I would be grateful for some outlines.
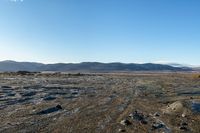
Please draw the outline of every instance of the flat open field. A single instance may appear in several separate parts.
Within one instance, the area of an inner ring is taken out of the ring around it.
[[[36,74],[21,75],[14,73],[0,73],[0,132],[6,133],[21,132],[19,133],[38,132],[73,133],[116,133],[120,132],[135,133],[176,133],[183,132],[200,133],[200,78],[199,74],[189,73],[144,73],[132,73],[128,74],[124,73],[106,74],[62,74],[58,73],[52,74]]]

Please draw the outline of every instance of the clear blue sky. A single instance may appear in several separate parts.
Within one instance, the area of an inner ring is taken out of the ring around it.
[[[60,62],[83,62],[88,61],[111,62],[173,62],[197,65],[200,65],[200,0],[0,0],[0,60],[34,61],[47,63]]]

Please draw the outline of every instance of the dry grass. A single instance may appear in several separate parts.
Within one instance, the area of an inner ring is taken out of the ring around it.
[[[129,133],[164,132],[168,132],[162,128],[157,130],[152,130],[152,124],[158,119],[165,123],[166,126],[169,127],[171,132],[182,132],[180,129],[180,123],[185,120],[188,124],[188,131],[196,133],[200,132],[199,122],[200,120],[200,115],[197,113],[193,113],[190,107],[191,101],[196,101],[200,100],[200,81],[199,74],[187,73],[132,73],[96,74],[76,75],[56,73],[57,74],[42,74],[28,75],[6,74],[0,74],[0,86],[2,86],[0,90],[0,132],[51,132],[60,133],[64,132],[69,133],[117,133],[119,129],[124,129]],[[135,120],[130,120],[133,125],[127,126],[121,126],[120,121],[124,119],[129,119],[128,115],[136,110],[139,110],[143,112],[145,116],[148,116],[148,124],[142,124]],[[186,111],[186,117],[182,117],[182,111],[169,114],[163,114],[163,109],[165,109],[171,104],[178,101],[182,102]],[[57,106],[57,103],[61,105],[63,109],[56,112],[43,115],[37,115],[36,113],[42,110]],[[49,95],[54,96],[55,99],[45,101],[44,98]],[[28,96],[24,95],[25,92],[36,92],[36,94]],[[156,119],[152,116],[156,111],[161,115]],[[6,89],[5,86],[12,87]],[[70,92],[71,90],[76,92]],[[19,101],[23,99],[25,101]]]

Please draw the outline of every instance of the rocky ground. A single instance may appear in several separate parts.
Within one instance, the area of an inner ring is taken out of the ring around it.
[[[21,132],[19,133],[38,132],[74,133],[116,133],[120,132],[135,133],[180,133],[184,132],[189,133],[200,133],[200,78],[199,74],[189,73],[139,73],[128,73],[100,74],[71,74],[49,73],[0,73],[0,132],[6,133]]]

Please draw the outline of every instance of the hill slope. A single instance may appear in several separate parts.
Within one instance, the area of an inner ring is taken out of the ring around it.
[[[8,61],[3,61],[1,62],[0,63],[0,71],[21,71],[19,70],[28,71],[39,71],[40,68],[44,66],[44,64],[32,62],[24,62]]]
[[[66,63],[50,64],[46,64],[30,62],[23,62],[7,61],[4,61],[0,62],[0,71],[44,71],[79,71],[98,72],[103,72],[122,71],[189,71],[193,69],[182,67],[175,67],[167,65],[155,64],[148,63],[144,64],[138,64],[130,63],[132,64],[116,63],[109,63],[89,62],[78,63],[74,64],[72,63],[64,64]]]

